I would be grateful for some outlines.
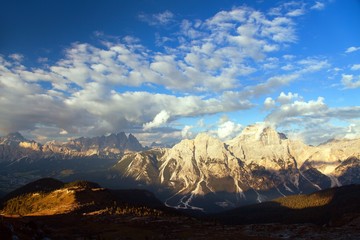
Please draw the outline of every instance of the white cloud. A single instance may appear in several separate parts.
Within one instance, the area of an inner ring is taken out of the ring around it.
[[[349,53],[353,52],[358,51],[360,50],[360,47],[356,47],[352,46],[353,47],[349,47],[345,52],[345,53]]]
[[[309,9],[320,10],[321,10],[325,8],[325,4],[321,2],[316,1],[316,3]]]
[[[348,139],[354,139],[359,137],[360,135],[360,120],[358,119],[359,120],[351,121],[353,122],[349,124],[351,125],[349,125],[344,137]]]
[[[287,55],[283,55],[283,58],[286,60],[292,60],[296,57],[293,55],[285,54]]]
[[[160,146],[171,146],[175,143],[180,142],[178,141],[182,139],[181,133],[182,132],[177,130],[173,130],[171,131],[143,132],[136,133],[134,134],[143,146],[151,146],[152,142],[153,144],[154,142]]]
[[[298,9],[296,9],[291,11],[287,13],[287,16],[294,17],[300,16],[305,14],[305,10],[302,8]]]
[[[233,138],[239,134],[241,132],[242,128],[241,124],[238,124],[232,121],[227,121],[220,124],[217,130],[217,134],[220,139],[223,140],[227,140]]]
[[[281,67],[281,69],[286,71],[290,71],[294,69],[294,66],[291,64],[286,64],[285,66]]]
[[[138,17],[140,20],[145,22],[152,26],[165,25],[167,25],[173,22],[174,20],[174,15],[171,11],[167,10],[165,11],[160,13],[149,15],[151,14],[148,14],[142,13],[138,15]]]
[[[21,54],[15,53],[10,55],[9,54],[9,58],[10,58],[15,61],[20,62],[24,59],[24,56]]]
[[[299,95],[296,93],[292,94],[294,93],[288,92],[288,94],[286,94],[283,92],[282,91],[277,99],[277,103],[278,102],[283,105],[283,104],[287,104],[291,102],[295,99],[299,98]]]
[[[68,132],[70,137],[81,135],[86,136],[103,134],[109,132],[126,131],[135,131],[140,126],[153,120],[154,116],[163,110],[174,113],[174,119],[185,117],[200,116],[204,115],[250,108],[252,104],[247,100],[233,99],[225,94],[211,98],[191,95],[183,97],[169,94],[160,94],[145,92],[129,92],[119,93],[115,90],[118,86],[133,85],[129,80],[122,77],[122,71],[126,70],[131,77],[131,72],[123,68],[122,62],[116,62],[112,59],[118,59],[124,56],[121,52],[130,55],[129,51],[121,45],[110,45],[110,49],[98,49],[88,45],[83,46],[74,45],[74,49],[68,49],[66,58],[47,69],[37,69],[27,70],[25,66],[13,68],[11,63],[1,58],[0,75],[0,121],[2,133],[31,129],[49,129],[44,126],[54,126],[57,130],[49,132],[53,137],[55,133]],[[142,70],[147,79],[151,79],[153,73],[144,64],[137,69]],[[128,60],[127,64],[136,66],[141,60],[136,60],[132,63],[133,59],[140,59],[135,53]],[[50,84],[50,89],[43,88],[44,80]],[[78,65],[86,70],[81,74],[77,69]],[[78,74],[70,74],[71,71]]]
[[[318,114],[322,111],[328,109],[324,102],[324,98],[318,97],[317,101],[311,100],[307,102],[303,101],[299,101],[297,100],[291,103],[286,103],[273,110],[265,119],[272,124],[277,125],[294,121],[297,122],[299,119],[299,117],[310,116]]]
[[[349,89],[358,88],[360,87],[360,76],[357,76],[357,81],[354,76],[349,74],[350,75],[346,74],[342,74],[342,81],[341,79],[343,86],[344,84],[345,88]]]
[[[239,94],[245,96],[257,97],[264,94],[267,94],[282,86],[284,86],[299,78],[300,74],[296,73],[285,75],[274,76],[268,79],[264,82],[253,86],[249,86],[245,88],[243,92]]]
[[[61,135],[67,135],[69,133],[65,130],[63,129],[58,133]]]
[[[266,118],[267,122],[278,127],[292,138],[298,138],[310,144],[314,144],[315,145],[336,137],[342,138],[348,135],[348,137],[359,137],[360,135],[359,127],[360,111],[360,107],[356,106],[352,107],[345,107],[333,108],[326,106],[324,98],[318,96],[317,100],[303,101],[305,100],[295,100],[276,107],[274,109]],[[343,122],[340,126],[333,124],[333,120]],[[350,126],[351,132],[347,131]],[[353,126],[357,126],[355,131]]]
[[[245,92],[229,91],[221,92],[239,86],[237,78],[254,72],[255,68],[243,63],[242,59],[248,57],[256,59],[264,54],[263,47],[255,45],[260,44],[267,46],[269,41],[282,41],[278,34],[284,31],[292,34],[292,22],[285,19],[267,20],[264,15],[250,9],[235,9],[229,12],[229,21],[235,21],[243,20],[249,22],[259,18],[259,23],[264,25],[262,32],[258,32],[256,26],[249,25],[245,28],[239,30],[240,34],[248,34],[248,39],[243,43],[238,43],[231,47],[220,47],[215,40],[200,42],[187,48],[186,43],[181,50],[187,52],[185,61],[178,58],[179,54],[153,53],[139,44],[137,40],[127,38],[124,44],[103,41],[104,47],[95,47],[89,44],[75,43],[65,51],[65,57],[47,68],[27,70],[25,66],[16,70],[6,69],[7,73],[6,77],[1,84],[6,86],[9,93],[29,96],[44,97],[48,96],[48,100],[43,102],[43,108],[58,109],[52,104],[58,104],[64,111],[86,113],[87,124],[81,124],[82,118],[73,119],[80,124],[68,124],[73,129],[63,128],[60,122],[61,118],[54,119],[47,115],[48,122],[44,123],[41,119],[41,113],[37,112],[39,119],[32,123],[34,127],[37,123],[55,125],[71,134],[79,133],[84,135],[115,131],[149,123],[157,113],[164,109],[174,114],[174,119],[186,116],[194,116],[246,109],[252,107],[251,103],[245,99],[263,94],[290,81],[287,77],[271,78],[268,82],[255,86],[246,88]],[[144,92],[132,92],[118,93],[115,89],[124,86],[140,86],[145,83],[151,83],[158,84],[167,89],[182,91],[220,92],[220,94],[213,98],[204,98],[196,96],[180,97],[164,94],[152,94]],[[224,19],[219,18],[216,27],[211,26],[209,36],[221,35],[226,36],[226,32],[217,28],[223,24]],[[243,52],[239,49],[237,44],[253,44],[255,48]],[[48,81],[52,88],[48,90],[42,88],[37,81]],[[199,28],[202,23],[192,23],[194,28]],[[13,120],[14,130],[17,122]],[[17,80],[11,82],[12,77]],[[21,104],[18,100],[13,102]],[[252,36],[254,29],[256,34]],[[265,36],[268,40],[262,40]]]
[[[353,66],[352,64],[351,70],[356,71],[356,70],[360,70],[360,64],[354,64]]]
[[[182,138],[186,139],[190,139],[193,138],[193,132],[192,134],[191,130],[193,127],[194,126],[185,125],[182,130],[181,133]]]
[[[157,36],[157,40],[163,43],[154,51],[141,44],[140,40],[132,36],[126,36],[115,40],[103,39],[103,33],[95,33],[101,40],[100,44],[75,43],[64,50],[64,57],[50,61],[45,58],[37,58],[44,63],[41,67],[33,68],[21,64],[23,56],[18,54],[0,58],[0,132],[27,130],[38,136],[53,137],[60,134],[66,137],[100,135],[105,133],[122,131],[135,132],[149,142],[151,138],[159,138],[158,131],[166,131],[168,142],[172,139],[192,136],[191,130],[208,127],[214,134],[222,138],[226,138],[239,129],[240,125],[225,118],[215,126],[207,127],[202,120],[194,129],[189,126],[182,128],[176,120],[189,117],[202,117],[213,114],[225,114],[255,107],[254,99],[273,92],[298,80],[306,74],[324,69],[330,64],[325,60],[317,58],[307,58],[300,60],[292,55],[283,55],[282,49],[288,52],[289,45],[297,41],[295,18],[289,16],[297,16],[307,11],[302,4],[284,4],[271,15],[248,7],[237,7],[227,11],[222,11],[208,19],[191,21],[186,19],[181,21],[180,30],[175,35]],[[273,117],[285,112],[290,116],[296,114],[284,108],[292,106],[300,112],[302,105],[311,105],[311,102],[290,103],[299,99],[297,94],[291,93],[281,93],[278,99],[267,98],[264,102],[264,108],[273,109]],[[150,24],[159,24],[163,26],[173,23],[176,16],[168,10],[159,14],[148,15],[140,13],[139,18]],[[358,84],[351,78],[350,85]],[[285,117],[290,121],[291,117]]]
[[[150,129],[159,127],[163,125],[169,121],[170,115],[166,110],[163,110],[157,114],[152,121],[144,124],[143,125],[144,130],[150,130]]]
[[[298,63],[301,67],[302,69],[298,72],[305,73],[309,73],[318,71],[322,69],[330,67],[330,65],[326,59],[311,58],[308,58],[298,61]]]
[[[264,108],[267,110],[274,108],[276,104],[275,103],[275,99],[274,101],[271,97],[267,97],[264,102]]]
[[[168,10],[165,11],[161,13],[155,14],[153,15],[154,19],[158,20],[159,23],[163,25],[165,25],[171,22],[172,20],[173,22],[174,14]]]

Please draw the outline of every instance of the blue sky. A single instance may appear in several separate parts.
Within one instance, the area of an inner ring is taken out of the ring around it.
[[[359,138],[360,123],[360,1],[354,0],[284,1],[219,1],[215,0],[169,1],[140,0],[136,1],[34,1],[2,0],[0,6],[0,136],[17,130],[29,138],[42,142],[55,139],[60,141],[79,136],[94,136],[123,131],[135,134],[145,146],[153,141],[164,144],[173,143],[185,138],[193,138],[199,132],[207,132],[225,141],[238,135],[246,125],[258,123],[272,126],[294,138],[299,138],[311,144],[317,144],[332,138]]]

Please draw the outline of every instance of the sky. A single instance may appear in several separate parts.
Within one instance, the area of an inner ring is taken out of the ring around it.
[[[224,141],[234,138],[248,125],[256,123],[273,127],[293,138],[302,140],[309,144],[318,144],[333,138],[355,138],[360,136],[360,0],[279,1],[191,0],[121,0],[88,1],[60,0],[47,1],[43,0],[0,0],[0,136],[17,131],[29,138],[43,143],[50,140],[64,141],[81,136],[90,137],[120,132],[133,133],[145,146],[155,142],[159,144],[173,144],[185,138],[193,138],[200,132],[206,132]]]

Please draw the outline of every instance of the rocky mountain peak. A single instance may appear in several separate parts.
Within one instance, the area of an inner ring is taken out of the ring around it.
[[[4,137],[0,138],[0,144],[4,144],[8,145],[12,143],[18,143],[28,141],[27,139],[22,136],[19,132],[12,132],[14,133],[10,133]]]
[[[196,138],[191,140],[187,139],[182,140],[180,143],[176,144],[173,148],[176,152],[177,151],[183,152],[181,151],[191,152],[191,156],[195,150],[197,154],[203,155],[207,155],[209,150],[214,149],[216,149],[216,152],[221,152],[221,148],[224,148],[224,144],[218,139],[213,137],[206,133],[200,133],[195,137]]]
[[[209,142],[220,142],[220,140],[206,133],[199,133],[195,138],[194,140],[195,144],[207,144]]]
[[[223,157],[222,153],[225,149],[224,143],[220,141],[220,140],[209,135],[204,133],[200,133],[194,140],[194,144],[196,148],[196,154],[200,156],[205,156],[213,158],[219,158],[219,159]]]
[[[260,139],[263,144],[268,145],[280,144],[282,139],[287,139],[285,135],[286,134],[281,133],[281,134],[279,133],[274,129],[270,127],[265,127],[260,135]]]
[[[261,123],[252,125],[246,127],[242,132],[234,141],[249,142],[260,142],[264,145],[276,145],[281,143],[281,140],[287,139],[286,135],[282,133],[278,133],[275,129],[263,123]]]
[[[114,133],[107,136],[104,136],[88,138],[83,137],[75,139],[66,144],[67,146],[74,147],[79,150],[83,151],[87,151],[92,149],[95,150],[114,149],[124,150],[137,151],[143,150],[142,146],[135,137],[131,133],[128,138],[124,132],[119,133],[115,134]]]
[[[137,139],[134,135],[130,134],[129,135],[127,139],[126,149],[128,149],[134,151],[139,151],[144,150],[144,148]]]

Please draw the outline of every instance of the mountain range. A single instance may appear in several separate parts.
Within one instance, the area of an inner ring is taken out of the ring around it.
[[[252,203],[265,201],[279,197],[302,193],[309,193],[319,190],[342,185],[360,182],[360,159],[360,139],[348,140],[349,139],[336,140],[317,146],[309,146],[300,141],[288,139],[285,135],[263,125],[253,125],[245,128],[239,136],[225,143],[204,133],[200,134],[193,140],[183,140],[172,148],[168,149],[153,149],[141,152],[126,154],[114,167],[122,176],[144,182],[148,185],[164,186],[169,189],[173,190],[173,194],[164,200],[167,205],[177,208],[211,211],[215,209],[220,210]]]
[[[56,141],[50,141],[42,145],[34,141],[25,139],[20,133],[17,132],[11,133],[4,137],[0,138],[0,162],[5,161],[10,162],[19,160],[19,157],[23,157],[25,156],[31,159],[37,157],[41,157],[58,156],[62,158],[71,157],[82,157],[95,155],[102,156],[116,157],[127,151],[140,151],[145,149],[142,146],[134,136],[130,133],[127,137],[123,131],[117,134],[111,134],[107,136],[88,138],[81,137],[81,138],[74,139],[64,143],[54,142]]]
[[[49,142],[43,145],[25,139],[19,134],[11,134],[0,139],[0,165],[3,176],[0,180],[0,187],[12,181],[19,185],[16,179],[30,180],[36,177],[54,177],[71,180],[79,178],[97,181],[105,186],[140,187],[153,191],[167,206],[180,209],[201,210],[207,212],[214,212],[249,204],[262,202],[283,196],[304,193],[309,193],[323,189],[360,182],[360,139],[348,139],[332,140],[318,146],[307,145],[301,141],[289,139],[283,134],[264,124],[257,124],[246,127],[239,136],[227,142],[223,142],[205,133],[200,134],[192,140],[186,139],[170,148],[144,148],[133,135],[127,136],[123,133],[93,138],[80,138],[64,143]],[[3,187],[0,191],[10,191]]]

